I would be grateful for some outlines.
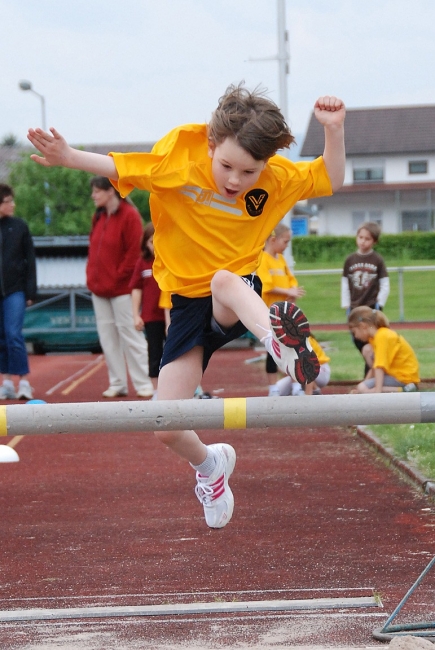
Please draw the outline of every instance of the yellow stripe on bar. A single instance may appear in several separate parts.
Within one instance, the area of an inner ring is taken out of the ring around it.
[[[246,414],[246,398],[224,398],[224,429],[245,429],[247,421]]]
[[[0,436],[7,436],[8,434],[7,427],[6,406],[0,406]]]

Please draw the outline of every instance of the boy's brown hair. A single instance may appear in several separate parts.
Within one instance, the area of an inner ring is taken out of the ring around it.
[[[261,161],[266,160],[272,156],[280,149],[289,147],[295,140],[280,110],[276,104],[265,96],[265,92],[257,88],[251,92],[246,89],[242,83],[236,86],[231,84],[220,99],[217,108],[213,113],[208,126],[208,134],[210,141],[216,145],[220,144],[228,137],[232,138],[256,160]]]
[[[366,229],[371,235],[375,243],[377,243],[380,237],[381,233],[381,227],[375,222],[363,222],[365,223],[361,224],[357,230],[357,235],[362,229]]]

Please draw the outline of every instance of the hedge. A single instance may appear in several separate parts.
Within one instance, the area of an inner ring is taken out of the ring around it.
[[[293,237],[292,242],[292,251],[295,258],[298,262],[337,262],[342,263],[346,257],[356,249],[355,236],[320,236],[312,235],[301,237]],[[405,261],[414,260],[435,260],[435,232],[406,232],[398,234],[383,234],[376,246],[376,250],[386,259],[401,259]]]

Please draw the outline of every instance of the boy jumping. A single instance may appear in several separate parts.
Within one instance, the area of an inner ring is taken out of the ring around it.
[[[261,298],[261,284],[255,274],[266,239],[274,228],[297,201],[309,198],[330,195],[343,185],[345,163],[344,140],[345,106],[340,99],[331,96],[319,97],[314,106],[315,117],[324,127],[325,143],[323,156],[311,162],[293,163],[275,152],[291,145],[294,139],[279,108],[260,91],[249,92],[242,84],[227,88],[208,124],[189,124],[176,128],[156,143],[150,153],[111,153],[107,156],[73,149],[53,127],[49,133],[39,129],[29,129],[28,138],[43,156],[31,155],[34,161],[44,166],[62,166],[108,177],[123,197],[136,187],[150,192],[151,215],[155,228],[154,240],[155,256],[153,271],[161,290],[172,294],[171,323],[163,354],[158,382],[158,400],[174,400],[192,398],[213,352],[248,330],[261,340],[281,370],[302,384],[315,380],[319,368],[317,358],[306,338],[310,335],[309,324],[300,309],[288,302],[274,303],[269,310]],[[235,466],[236,452],[229,444],[219,443],[205,446],[193,430],[156,432],[156,437],[196,469],[196,494],[203,506],[206,522],[211,528],[222,528],[231,520],[235,501],[228,482]]]

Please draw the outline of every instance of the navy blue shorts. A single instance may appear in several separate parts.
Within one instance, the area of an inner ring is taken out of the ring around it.
[[[247,332],[247,328],[239,321],[231,328],[223,330],[215,322],[212,330],[212,296],[196,298],[189,298],[172,293],[172,308],[170,313],[171,321],[168,331],[160,366],[161,367],[175,360],[195,347],[200,346],[204,348],[203,361],[203,373],[206,368],[213,353],[227,343],[241,336]],[[261,282],[259,278],[253,275],[243,276],[245,280],[257,294],[261,295]]]

